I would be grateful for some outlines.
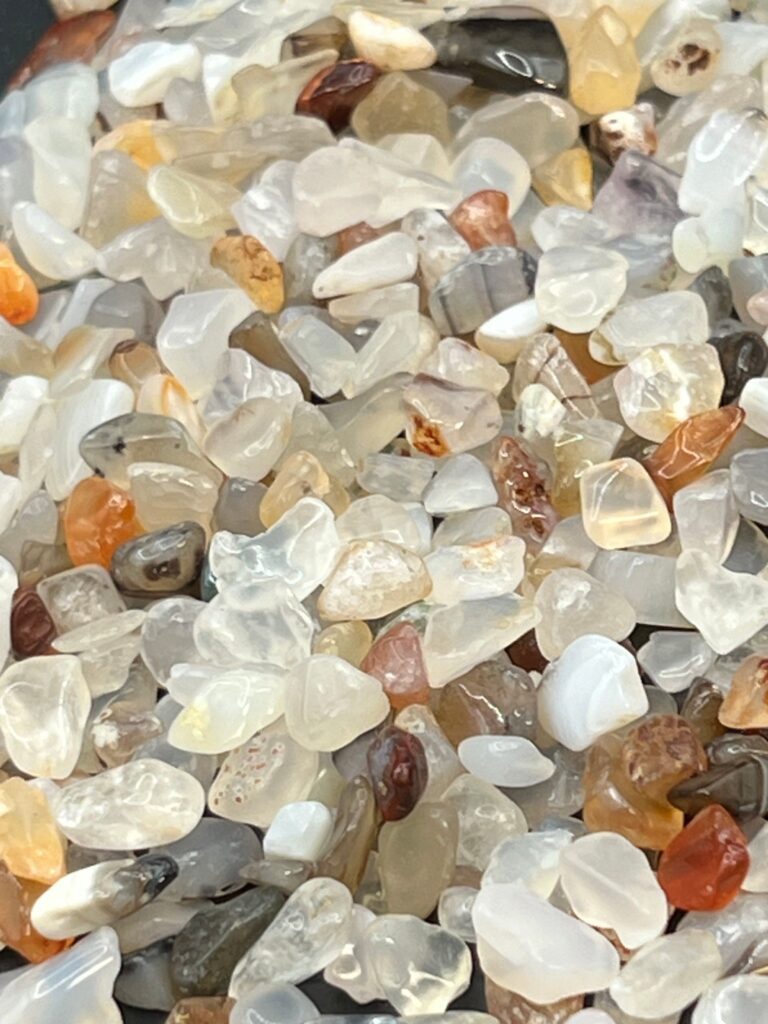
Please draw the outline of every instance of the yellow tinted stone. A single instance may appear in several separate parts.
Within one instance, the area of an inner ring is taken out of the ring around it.
[[[285,298],[284,285],[282,268],[273,255],[254,237],[247,235],[240,236],[225,236],[217,241],[211,250],[211,265],[227,273],[248,295],[261,311],[272,314],[281,311]]]
[[[333,624],[322,630],[314,639],[312,653],[333,655],[343,659],[358,668],[371,647],[373,638],[367,623],[359,621],[348,621]]]
[[[0,784],[0,859],[4,861],[13,875],[47,884],[55,881],[65,873],[65,846],[63,838],[57,828],[46,797],[42,791],[26,781],[13,777]]]
[[[565,204],[582,209],[590,210],[593,200],[592,188],[593,178],[593,168],[589,153],[583,146],[576,146],[558,154],[536,168],[533,173],[533,186],[540,199],[547,205]]]
[[[111,150],[118,150],[127,154],[142,170],[148,170],[157,164],[164,162],[155,140],[152,128],[157,122],[150,120],[137,120],[120,125],[112,131],[97,141],[94,147],[94,153]]]
[[[656,544],[666,539],[671,531],[671,520],[664,500],[644,467],[633,458],[620,458],[587,468],[580,477],[581,510],[585,532],[594,543],[606,550]]]
[[[327,473],[317,458],[311,453],[304,451],[298,451],[289,456],[277,472],[273,481],[263,498],[259,507],[259,516],[264,526],[269,528],[302,498],[312,496],[321,499],[338,515],[349,506],[349,497],[343,486]]]
[[[609,7],[603,5],[587,19],[570,53],[571,99],[575,105],[590,114],[601,114],[630,106],[634,103],[640,81],[640,67],[631,35],[624,21]]]

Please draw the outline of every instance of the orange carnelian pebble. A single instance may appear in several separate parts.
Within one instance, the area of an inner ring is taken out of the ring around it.
[[[23,325],[34,319],[38,309],[39,301],[38,291],[29,275],[19,266],[7,246],[0,244],[0,315],[10,323],[16,325]]]
[[[466,241],[473,250],[496,245],[507,245],[514,246],[516,242],[515,232],[509,220],[509,200],[505,192],[489,189],[479,191],[469,196],[456,206],[449,218],[451,224]]]
[[[65,949],[73,943],[74,939],[62,940],[51,940],[41,935],[31,924],[30,917],[32,905],[48,887],[36,882],[17,879],[9,870],[4,862],[0,860],[0,940],[32,963],[41,963]]]
[[[749,867],[749,856],[746,837],[725,808],[718,804],[713,804],[700,811],[686,827],[668,845],[661,857],[658,872],[658,880],[670,902],[677,908],[690,911],[715,911],[726,907],[738,894]]]
[[[136,515],[135,504],[130,495],[107,480],[97,477],[92,477],[80,482],[74,489],[67,502],[64,517],[64,527],[67,550],[74,565],[98,564],[108,568],[115,550],[122,544],[142,534],[144,530]]]

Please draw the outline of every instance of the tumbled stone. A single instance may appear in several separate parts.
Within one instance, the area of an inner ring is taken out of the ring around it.
[[[554,156],[536,168],[533,174],[533,188],[540,199],[547,205],[565,204],[574,208],[587,210],[591,209],[593,198],[593,168],[591,155],[584,146],[577,145]]]
[[[238,284],[251,299],[257,308],[267,313],[276,313],[283,307],[284,299],[283,272],[278,262],[259,240],[246,234],[239,236],[226,236],[215,243],[211,251],[211,265],[222,270]]]
[[[35,929],[31,922],[31,909],[47,889],[42,884],[14,877],[3,861],[0,865],[0,941],[31,963],[42,963],[64,950],[71,944],[72,940],[59,941],[46,938]]]
[[[557,517],[549,498],[546,468],[535,457],[522,440],[503,435],[496,443],[491,467],[499,496],[499,504],[509,513],[516,534],[522,535],[529,547],[535,551],[546,539],[555,524]]]
[[[447,104],[439,95],[421,84],[414,78],[401,71],[394,71],[378,79],[371,90],[356,106],[351,116],[351,125],[358,137],[366,143],[376,143],[386,136],[397,133],[423,133],[433,135],[440,143],[447,143],[450,138]]]
[[[580,569],[572,568],[560,568],[548,574],[537,591],[534,602],[541,612],[541,619],[536,628],[536,639],[542,655],[549,660],[559,657],[569,643],[586,633],[602,635],[618,641],[625,639],[634,629],[636,618],[634,610],[626,599]]]
[[[583,522],[586,533],[593,542],[605,549],[625,548],[659,543],[670,535],[671,521],[663,499],[646,469],[634,459],[621,458],[586,468],[579,480]]]
[[[599,415],[588,384],[561,341],[555,334],[538,333],[525,344],[516,362],[513,383],[513,393],[517,399],[521,399],[525,390],[533,384],[543,385],[558,399],[568,414],[573,414],[577,417],[591,419]]]
[[[620,758],[621,766],[627,778],[636,789],[654,799],[664,800],[672,788],[686,779],[706,770],[708,762],[703,746],[691,725],[682,717],[672,714],[657,714],[647,717],[628,732],[621,747]]]
[[[768,980],[759,973],[741,974],[712,984],[703,994],[694,1010],[692,1020],[694,1024],[758,1024],[768,1005]]]
[[[218,996],[216,997],[195,997],[179,1000],[168,1015],[165,1024],[228,1024],[231,1011],[236,1004],[229,997]]]
[[[468,865],[480,871],[485,870],[500,841],[511,835],[523,835],[527,828],[525,818],[519,807],[494,786],[468,773],[464,773],[455,778],[442,795],[442,799],[454,807],[458,815],[459,835],[456,855],[457,865]]]
[[[516,237],[509,219],[509,200],[505,192],[489,189],[475,193],[462,201],[450,214],[449,221],[467,242],[472,250],[478,250],[490,246],[516,246]]]
[[[446,271],[431,291],[429,301],[430,312],[437,327],[443,334],[464,335],[478,328],[491,317],[517,302],[521,302],[529,297],[535,272],[533,260],[523,251],[508,245],[493,245],[469,254]]]
[[[333,827],[333,819],[331,813],[325,805],[316,801],[300,801],[283,805],[277,812],[264,837],[264,853],[267,858],[284,859],[311,862],[317,861],[325,849]]]
[[[17,88],[48,67],[67,62],[90,62],[115,24],[116,16],[112,11],[92,10],[73,18],[57,22],[44,33],[9,82],[9,88]]]
[[[518,96],[508,97],[486,105],[475,111],[464,124],[457,135],[456,142],[462,147],[483,138],[498,139],[516,148],[531,167],[535,167],[575,142],[578,134],[578,115],[571,105],[558,97],[539,92],[527,91]]]
[[[552,776],[554,772],[554,764],[540,752],[532,742],[523,737],[507,736],[496,737],[488,736],[473,736],[465,739],[459,744],[458,753],[463,766],[475,776],[500,787],[525,787],[535,785]]]
[[[602,319],[618,302],[625,290],[628,263],[620,254],[587,246],[580,248],[563,246],[550,249],[540,259],[535,288],[535,297],[540,314],[549,322],[562,329],[574,333],[590,331],[597,327]]]
[[[432,690],[430,703],[436,718],[448,739],[457,747],[465,739],[480,735],[521,736],[535,741],[537,735],[535,685],[528,673],[509,663],[504,653],[490,660],[482,662],[441,688]]]
[[[362,879],[367,859],[374,842],[378,823],[374,795],[371,784],[364,776],[357,776],[350,780],[340,794],[334,826],[318,869],[318,875],[339,879],[354,893]]]
[[[426,596],[431,588],[431,581],[422,560],[410,551],[384,540],[354,541],[345,547],[335,568],[326,581],[324,589],[318,601],[318,610],[325,620],[337,621],[380,618]]]
[[[413,703],[427,703],[429,698],[429,687],[421,650],[421,639],[416,629],[408,622],[397,624],[379,635],[370,648],[360,666],[363,671],[379,680],[392,707],[397,711]]]
[[[296,112],[312,115],[323,119],[335,133],[346,127],[354,109],[369,93],[380,75],[380,70],[369,61],[361,59],[339,62],[319,71],[303,89],[297,101]]]
[[[50,884],[60,877],[65,871],[65,844],[57,828],[47,797],[42,790],[19,778],[12,777],[0,783],[0,858],[13,875],[43,884]]]
[[[721,723],[728,728],[742,730],[764,728],[768,720],[768,707],[766,703],[766,695],[768,663],[759,655],[753,655],[745,660],[739,667],[735,674],[718,713],[718,717]]]
[[[725,381],[721,402],[726,405],[738,400],[746,384],[751,380],[761,377],[768,365],[768,353],[765,343],[759,335],[749,331],[735,331],[724,335],[712,337],[709,342],[717,351]]]
[[[629,106],[635,101],[640,79],[640,68],[631,35],[626,25],[612,8],[599,8],[585,21],[570,53],[570,91],[573,102],[588,113],[599,114]]]
[[[427,785],[428,765],[423,745],[419,738],[395,726],[388,726],[379,732],[367,749],[367,765],[377,806],[385,821],[397,821],[407,816],[417,804]]]
[[[503,883],[518,883],[534,894],[546,900],[551,896],[559,880],[561,855],[574,838],[567,830],[557,828],[504,838],[492,852],[481,881],[481,887]]]
[[[470,601],[513,593],[522,581],[524,574],[525,543],[521,538],[503,535],[467,545],[443,545],[425,557],[425,565],[432,581],[429,600],[440,605],[449,606],[461,601]]]
[[[182,522],[175,526],[147,533],[140,537],[121,544],[114,552],[111,564],[111,573],[121,591],[141,594],[174,593],[190,585],[199,575],[205,548],[205,531],[195,522]]]
[[[337,622],[320,631],[313,640],[312,649],[312,654],[327,654],[342,658],[355,667],[360,667],[369,674],[376,675],[362,665],[371,648],[373,639],[370,629],[365,622]]]
[[[454,871],[458,838],[458,821],[455,809],[448,803],[421,801],[407,816],[400,819],[386,821],[378,835],[379,869],[385,905],[389,913],[411,913],[420,918],[427,918],[436,907],[440,893],[449,883]],[[431,856],[426,860],[422,854],[428,844]]]

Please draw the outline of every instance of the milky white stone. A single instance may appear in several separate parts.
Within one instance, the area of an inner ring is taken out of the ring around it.
[[[600,736],[637,719],[648,710],[648,701],[633,655],[613,640],[602,636],[587,634],[573,641],[556,661],[547,667],[537,693],[540,722],[548,733],[571,750],[585,750]]]
[[[328,311],[334,319],[346,324],[356,324],[365,319],[380,319],[387,315],[399,312],[418,312],[419,294],[418,286],[410,281],[384,287],[371,289],[355,294],[334,298],[328,304]]]
[[[265,398],[254,398],[243,402],[231,414],[216,421],[204,438],[203,449],[207,457],[228,476],[236,476],[255,481],[263,479],[274,467],[285,450],[291,436],[292,422],[292,410],[284,401]]]
[[[561,883],[575,914],[589,925],[615,930],[622,944],[631,949],[641,946],[660,935],[665,929],[668,915],[666,897],[642,852],[621,835],[610,832],[599,832],[578,838],[562,853],[560,861]]]
[[[69,785],[55,795],[52,804],[58,827],[70,840],[78,845],[107,850],[133,850],[173,842],[187,835],[199,823],[205,804],[205,795],[199,782],[189,774],[161,761],[151,758],[142,758]]]
[[[23,494],[22,482],[15,476],[0,472],[0,533],[5,532],[15,516],[21,502]]]
[[[676,492],[673,497],[673,510],[679,540],[682,550],[698,549],[707,553],[720,563],[726,560],[732,549],[739,526],[739,513],[728,468],[711,472]]]
[[[471,910],[478,890],[469,886],[451,886],[442,891],[438,904],[437,914],[439,926],[454,933],[465,942],[474,943],[476,939],[471,917]]]
[[[293,210],[293,198],[292,189],[296,163],[289,160],[278,160],[268,166],[256,185],[252,185],[232,207],[231,211],[241,231],[257,238],[279,262],[283,262],[298,232]]]
[[[425,356],[433,347],[436,333],[431,321],[421,317],[415,309],[385,315],[372,335],[359,351],[354,370],[342,388],[345,396],[350,398],[365,392],[377,383],[397,373],[414,373],[420,368]]]
[[[381,287],[407,280],[415,273],[417,265],[417,253],[415,244],[411,238],[402,232],[394,232],[362,245],[343,255],[319,274],[313,284],[313,294],[316,298],[325,299],[340,295],[363,292],[371,288]]]
[[[422,560],[411,551],[385,540],[363,540],[352,542],[345,547],[318,600],[318,610],[322,617],[330,621],[338,621],[379,618],[427,596],[431,587],[431,581]]]
[[[628,265],[624,257],[618,253],[589,246],[571,247],[551,248],[540,258],[535,287],[535,296],[539,314],[550,323],[572,333],[582,333],[594,329],[617,303],[625,291]]]
[[[361,671],[339,657],[321,654],[312,656],[294,669],[286,683],[286,725],[293,738],[308,750],[333,751],[341,748],[382,721],[390,710],[389,703],[378,680]]]
[[[140,107],[163,102],[169,85],[175,79],[180,78],[193,82],[199,75],[201,67],[201,56],[197,47],[190,43],[171,43],[159,40],[138,44],[110,63],[108,71],[109,86],[114,97],[122,105],[128,107]]]
[[[717,563],[710,555],[698,550],[690,550],[682,553],[677,559],[675,577],[675,598],[678,609],[700,632],[708,645],[720,654],[726,654],[748,640],[768,623],[768,580],[758,576],[730,571]]]
[[[7,452],[17,450],[24,438],[38,410],[48,394],[48,381],[41,377],[30,375],[19,375],[8,380],[0,396],[0,452]]]
[[[589,565],[589,573],[606,584],[613,590],[622,594],[634,608],[639,623],[674,628],[688,628],[690,624],[677,608],[675,601],[675,558],[636,551],[609,551],[599,550]]]
[[[283,859],[313,862],[319,859],[331,834],[333,826],[333,817],[325,805],[316,801],[300,801],[286,804],[278,810],[264,837],[263,844],[265,858]]]
[[[454,161],[452,168],[452,174],[455,185],[461,190],[463,196],[469,196],[478,191],[490,189],[506,192],[509,202],[509,216],[513,217],[522,204],[530,188],[531,175],[528,163],[515,148],[500,139],[491,137],[479,137],[471,141],[463,148]]]
[[[351,41],[358,56],[369,61],[383,71],[414,70],[430,67],[436,61],[436,51],[430,42],[415,29],[392,19],[367,11],[358,9],[352,12],[347,25]]]
[[[262,397],[277,401],[292,410],[303,400],[301,389],[293,378],[285,372],[266,366],[241,349],[230,348],[225,351],[218,363],[216,380],[200,409],[201,416],[208,426],[234,412],[240,404],[253,398]]]
[[[669,344],[700,344],[706,341],[709,333],[709,320],[706,306],[701,296],[691,291],[680,290],[661,293],[621,304],[615,311],[600,327],[598,333],[602,342],[608,345],[611,353],[617,363],[626,363],[657,341]],[[594,358],[601,358],[592,348],[592,342],[590,338],[590,351]]]
[[[533,743],[524,737],[508,736],[477,735],[466,738],[459,744],[458,755],[465,768],[474,775],[499,787],[524,787],[531,786],[550,778],[554,771],[554,765],[548,758],[544,757]]]
[[[373,912],[360,904],[355,903],[352,910],[348,939],[338,957],[324,969],[323,978],[327,983],[342,990],[356,1002],[362,1004],[385,997],[376,976],[365,934],[369,926],[377,918]]]
[[[462,453],[440,461],[437,472],[425,489],[423,496],[424,506],[431,515],[442,516],[495,504],[498,497],[489,470],[477,457],[468,453]]]
[[[482,968],[496,983],[536,1003],[550,1003],[565,997],[606,988],[620,971],[618,954],[608,940],[583,923],[559,910],[518,883],[484,885],[475,901],[472,916],[478,940],[478,953]]]
[[[544,384],[534,383],[526,386],[520,394],[514,413],[517,430],[525,440],[533,441],[553,435],[566,416],[565,406]]]
[[[104,861],[70,873],[59,879],[39,896],[32,907],[31,920],[34,928],[43,935],[52,939],[63,939],[89,932],[102,925],[110,923],[116,915],[114,908],[111,912],[98,904],[100,899],[105,897],[112,889],[116,898],[119,894],[115,886],[110,883],[115,872],[134,863],[132,859]]]
[[[425,373],[461,386],[485,389],[497,396],[509,382],[510,374],[496,359],[459,338],[449,337],[441,340],[434,351],[421,365],[420,370]]]
[[[678,202],[681,209],[688,213],[702,213],[714,207],[737,207],[742,200],[744,183],[759,165],[768,149],[768,134],[761,118],[752,110],[726,110],[715,110],[692,140],[678,194]]]
[[[507,837],[524,834],[528,828],[525,818],[519,807],[496,787],[471,774],[464,772],[454,779],[441,795],[441,799],[453,806],[458,815],[459,833],[457,848],[457,864],[467,864],[481,871],[485,869],[494,851],[501,840]]]
[[[573,842],[573,835],[567,829],[552,829],[503,838],[492,852],[482,879],[482,887],[503,883],[520,883],[530,891],[543,899],[548,899],[554,890],[560,876],[561,853]]]
[[[669,693],[686,691],[697,676],[706,676],[715,661],[715,653],[697,632],[683,632],[658,630],[651,634],[648,641],[637,652],[638,661],[643,669],[659,687]]]
[[[385,495],[377,494],[357,499],[337,518],[336,525],[338,535],[342,543],[346,544],[362,540],[384,540],[417,553],[423,553],[421,532],[413,515],[413,511],[400,502],[394,501]]]
[[[718,982],[705,991],[693,1011],[692,1024],[762,1024],[768,1012],[768,978],[761,974],[752,973],[744,975],[738,975]]]
[[[29,658],[11,665],[0,675],[0,728],[9,756],[19,770],[35,777],[65,779],[71,774],[79,757],[85,726],[91,706],[91,696],[78,659],[71,655],[51,655]]]
[[[628,637],[636,625],[636,616],[633,608],[625,598],[582,570],[575,568],[554,569],[547,575],[536,592],[534,603],[541,613],[541,618],[536,628],[536,639],[542,654],[550,661],[558,657],[572,641],[586,633],[603,635],[617,641]]]
[[[691,929],[659,937],[646,944],[624,965],[618,977],[609,987],[610,995],[624,1012],[645,1019],[652,1019],[679,1012],[722,975],[723,965],[716,941],[708,932]]]
[[[429,598],[430,602],[445,605],[452,605],[462,601],[473,601],[513,593],[523,579],[524,571],[525,541],[518,537],[503,535],[467,545],[444,545],[425,557],[425,564],[432,580],[432,588]]]
[[[665,503],[655,484],[642,464],[631,458],[619,458],[585,468],[579,479],[583,524],[588,537],[601,548],[612,549],[656,544],[666,539],[671,531],[671,520]]]
[[[433,545],[435,549],[448,545],[464,545],[481,542],[511,534],[511,522],[507,513],[497,506],[486,506],[486,507],[450,514],[440,523],[433,537]]]
[[[292,320],[283,326],[280,332],[280,340],[288,353],[308,378],[313,392],[323,398],[329,397],[340,390],[356,369],[357,355],[354,349],[344,337],[315,316],[307,315]]]
[[[547,322],[540,312],[536,299],[532,298],[515,304],[496,314],[482,324],[475,332],[475,341],[479,349],[504,364],[514,362],[526,344],[537,334],[546,330]]]
[[[22,252],[34,269],[55,281],[77,279],[93,270],[97,254],[92,245],[64,226],[40,206],[25,201],[15,203],[12,213],[12,221],[15,238]]]
[[[768,824],[763,824],[749,844],[750,867],[746,877],[741,887],[748,892],[768,892]]]
[[[172,302],[157,337],[157,350],[164,364],[184,386],[192,398],[198,398],[209,390],[215,377],[219,361],[226,352],[231,331],[255,310],[255,306],[242,290],[233,288],[212,290],[177,296]]]
[[[762,436],[768,437],[768,378],[756,377],[747,381],[738,399],[738,403],[745,411],[745,425]]]
[[[357,473],[357,482],[366,492],[382,494],[397,502],[415,502],[420,500],[433,476],[435,469],[430,459],[413,458],[384,453],[372,453],[363,460],[363,464]]]
[[[24,131],[24,138],[32,152],[34,196],[39,206],[50,213],[64,228],[75,230],[80,226],[87,198],[91,158],[91,141],[88,127],[78,120],[46,113],[29,123]]]
[[[672,246],[675,259],[682,269],[689,273],[696,274],[709,267],[716,266],[726,270],[731,260],[742,256],[745,225],[743,209],[713,208],[698,216],[686,218],[675,225],[672,235]]]

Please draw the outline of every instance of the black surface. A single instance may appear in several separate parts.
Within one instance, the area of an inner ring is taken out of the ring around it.
[[[4,89],[5,85],[15,70],[43,33],[54,20],[48,0],[0,0],[0,11],[2,15],[2,29],[0,33],[0,90]]]

